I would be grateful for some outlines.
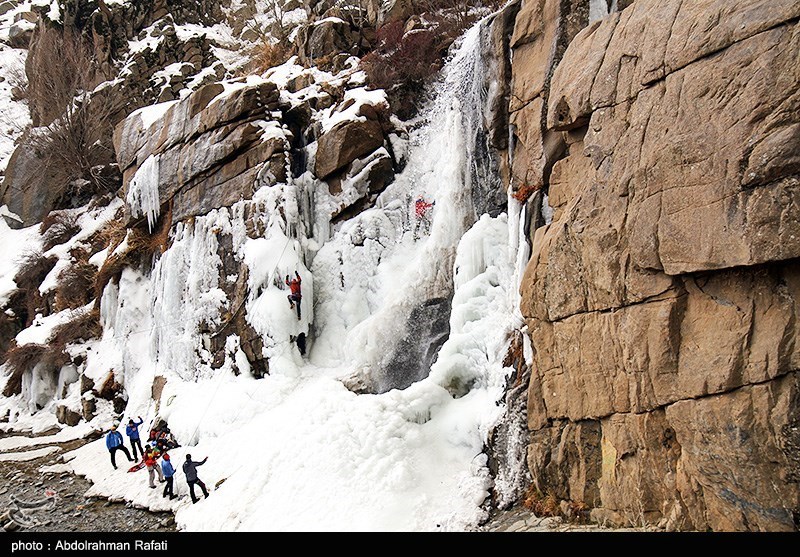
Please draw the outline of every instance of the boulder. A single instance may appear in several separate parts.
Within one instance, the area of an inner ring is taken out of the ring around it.
[[[79,413],[75,412],[63,405],[58,405],[56,408],[56,415],[58,422],[69,426],[73,426],[78,425],[82,417]]]
[[[379,27],[394,22],[404,22],[417,11],[413,0],[385,0],[379,7],[376,20],[376,26]]]
[[[227,94],[222,85],[216,83],[203,86],[181,101],[165,105],[159,117],[145,121],[142,112],[134,113],[115,129],[114,142],[120,167],[124,169],[123,178],[124,187],[128,188],[138,169],[149,157],[158,185],[158,194],[161,205],[173,199],[173,222],[204,214],[215,208],[229,206],[242,199],[249,199],[260,184],[285,182],[286,149],[287,143],[281,127],[271,119],[270,113],[277,108],[278,94],[275,84],[265,82],[240,87]]]
[[[26,19],[20,19],[20,20],[12,24],[8,31],[8,44],[14,48],[28,48],[31,42],[36,26],[35,24]]]
[[[96,398],[91,393],[87,392],[81,398],[81,407],[82,415],[83,419],[87,422],[91,421],[96,415]]]
[[[84,394],[94,389],[95,385],[94,381],[90,378],[84,375],[81,375],[80,380],[80,394]]]
[[[345,167],[356,159],[370,153],[383,145],[384,139],[381,125],[375,120],[365,119],[361,120],[351,120],[339,123],[330,130],[319,137],[316,155],[314,171],[319,178],[323,179]]]
[[[5,0],[0,3],[0,16],[4,15],[18,6],[18,2],[14,0]]]
[[[301,28],[295,40],[300,63],[309,66],[315,65],[320,60],[342,52],[349,52],[356,42],[348,23],[341,19],[330,17],[310,24]]]
[[[20,145],[14,151],[9,160],[0,190],[0,203],[8,206],[9,210],[19,216],[26,227],[41,221],[48,213],[57,207],[60,195],[58,189],[51,186],[57,181],[59,172],[55,169],[47,165],[45,160],[33,149],[26,145]]]

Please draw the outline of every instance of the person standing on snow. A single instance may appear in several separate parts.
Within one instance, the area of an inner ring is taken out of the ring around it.
[[[111,462],[114,469],[117,469],[115,458],[115,454],[117,450],[121,450],[126,456],[130,462],[134,461],[127,449],[124,445],[122,436],[117,430],[117,426],[113,425],[106,436],[106,446],[110,453]]]
[[[143,425],[143,419],[138,415],[138,423],[131,418],[126,428],[126,435],[129,437],[132,449],[134,461],[138,458],[137,453],[137,445],[139,453],[144,454],[142,447],[138,430],[138,426]]]
[[[186,478],[193,504],[195,504],[198,500],[193,489],[195,484],[199,485],[205,497],[208,499],[209,495],[205,485],[199,478],[197,474],[196,467],[203,465],[208,460],[208,456],[201,461],[197,462],[191,461],[191,455],[187,454],[182,468]]]
[[[155,488],[156,486],[154,482],[154,473],[158,474],[160,483],[164,483],[165,480],[160,466],[158,465],[157,460],[161,454],[157,447],[151,447],[149,444],[145,446],[146,450],[144,454],[145,465],[148,471],[149,481],[149,488]]]
[[[302,297],[301,290],[301,278],[297,271],[295,273],[296,278],[291,280],[287,274],[285,280],[286,284],[290,287],[291,294],[287,296],[290,304],[290,308],[294,308],[296,303],[298,320],[301,320],[301,301]]]
[[[415,240],[419,238],[419,231],[421,227],[427,233],[430,228],[430,221],[429,210],[435,205],[435,201],[431,203],[426,202],[423,197],[418,197],[415,202],[415,206],[414,211],[416,219],[413,234]]]
[[[169,454],[164,452],[162,459],[161,467],[166,484],[163,492],[162,497],[167,497],[171,500],[177,497],[174,493],[173,486],[173,478],[175,471],[171,463]]]

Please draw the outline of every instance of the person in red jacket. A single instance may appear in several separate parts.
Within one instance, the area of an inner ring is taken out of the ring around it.
[[[155,447],[151,447],[149,444],[145,446],[145,452],[144,457],[145,465],[148,471],[149,481],[149,488],[155,488],[156,486],[154,482],[154,473],[158,474],[160,484],[165,482],[161,467],[157,463],[158,458],[161,456],[161,452]]]
[[[421,197],[418,197],[415,202],[414,211],[416,220],[413,233],[415,239],[419,239],[419,231],[421,227],[426,234],[430,227],[430,209],[435,205],[435,201],[430,204]]]
[[[296,278],[291,280],[287,274],[285,280],[286,284],[290,287],[291,294],[287,296],[291,308],[295,308],[296,305],[298,321],[301,319],[301,301],[302,297],[301,290],[301,278],[297,271],[295,273]]]

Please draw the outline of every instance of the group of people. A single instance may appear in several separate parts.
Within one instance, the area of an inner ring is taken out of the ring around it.
[[[143,423],[143,419],[139,416],[137,421],[130,419],[126,428],[126,434],[130,440],[133,457],[125,446],[121,435],[118,430],[118,424],[114,423],[106,436],[106,446],[109,451],[112,465],[117,470],[115,455],[117,451],[122,451],[130,462],[135,462],[137,458],[137,449],[142,455],[143,464],[148,470],[149,488],[156,489],[155,479],[157,475],[160,483],[165,484],[162,496],[171,500],[177,497],[174,492],[174,480],[175,470],[171,462],[170,455],[165,451],[179,446],[163,420],[156,428],[151,430],[147,444],[142,448],[138,429]],[[198,478],[197,467],[207,462],[208,456],[201,461],[193,461],[188,453],[182,467],[185,475],[193,504],[198,501],[195,491],[196,484],[199,488],[207,499],[209,494],[205,484]],[[134,471],[139,468],[135,467],[129,471]]]

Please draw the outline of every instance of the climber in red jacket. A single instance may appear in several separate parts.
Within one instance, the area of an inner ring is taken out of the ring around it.
[[[418,197],[415,202],[414,213],[415,213],[416,221],[414,228],[413,235],[415,240],[419,238],[419,231],[421,227],[425,233],[429,232],[431,223],[429,213],[431,208],[435,205],[435,201],[431,203],[425,201],[423,197]]]
[[[301,301],[302,297],[301,292],[301,278],[297,271],[295,273],[296,278],[291,280],[287,274],[285,280],[286,284],[290,287],[291,294],[287,296],[291,308],[295,308],[296,305],[298,321],[301,319]]]

